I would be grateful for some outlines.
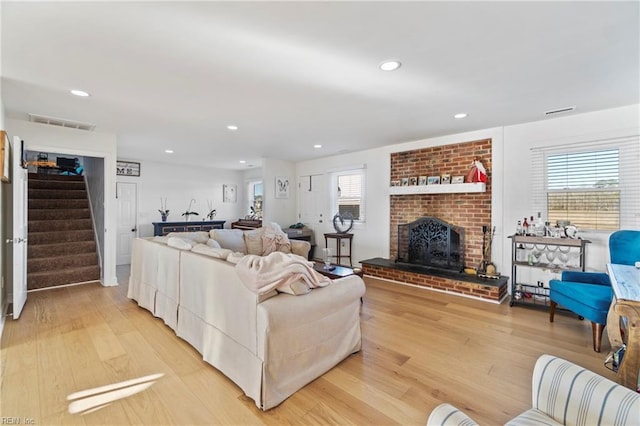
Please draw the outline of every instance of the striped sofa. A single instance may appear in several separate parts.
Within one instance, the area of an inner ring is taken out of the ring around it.
[[[544,354],[538,360],[534,368],[532,383],[532,408],[506,423],[507,425],[640,425],[640,394],[626,388],[592,372],[563,359]],[[467,426],[478,424],[452,405],[444,403],[434,408],[427,421],[427,425]]]

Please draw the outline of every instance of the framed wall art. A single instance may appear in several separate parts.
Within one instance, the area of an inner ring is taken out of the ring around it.
[[[0,179],[3,182],[10,183],[10,165],[10,145],[8,136],[5,131],[0,131],[0,164],[2,167],[2,173]]]
[[[275,178],[275,198],[280,198],[282,199],[289,198],[290,181],[288,177],[279,176]]]
[[[118,160],[117,163],[116,176],[125,176],[140,177],[140,163],[138,162],[122,161]]]
[[[237,202],[237,186],[233,184],[224,184],[223,187],[223,202],[228,203],[233,203]]]

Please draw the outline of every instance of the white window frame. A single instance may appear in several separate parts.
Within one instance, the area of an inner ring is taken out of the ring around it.
[[[354,225],[360,225],[366,223],[366,175],[364,166],[358,166],[338,170],[334,170],[330,173],[331,219],[337,213],[339,212],[338,201],[339,196],[338,191],[338,177],[346,175],[360,175],[361,177],[360,215],[360,219],[354,219]]]
[[[548,193],[557,193],[557,190],[550,190],[547,186],[547,157],[552,155],[569,154],[584,152],[593,152],[617,149],[619,158],[619,183],[617,188],[609,188],[609,190],[616,190],[620,192],[619,219],[619,229],[638,229],[640,222],[640,191],[637,184],[640,178],[640,137],[632,136],[557,146],[532,148],[532,171],[531,184],[533,208],[533,212],[543,212],[546,217],[548,210],[547,199]],[[610,233],[615,231],[613,230],[580,229],[589,232],[595,232]],[[569,192],[581,192],[580,188]],[[597,191],[600,189],[594,188],[588,191]]]

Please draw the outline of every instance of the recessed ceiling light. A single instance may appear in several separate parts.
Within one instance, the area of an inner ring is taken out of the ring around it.
[[[316,144],[312,146],[317,149],[323,148],[322,147],[322,145],[320,144]]]
[[[384,71],[393,71],[399,69],[401,65],[402,64],[398,61],[393,60],[395,61],[388,61],[382,62],[379,66],[380,69]]]
[[[83,97],[87,97],[91,95],[85,91],[73,89],[75,90],[70,90],[70,93],[76,96]]]
[[[459,113],[454,115],[454,118],[459,119],[465,118],[467,117],[467,113]]]
[[[228,124],[227,129],[232,130],[238,130],[238,126],[234,125],[229,125]]]
[[[246,162],[246,160],[241,160],[239,161],[241,164],[245,164]]]
[[[168,149],[164,151],[166,152],[164,153],[170,154],[174,153],[174,151],[169,149]]]

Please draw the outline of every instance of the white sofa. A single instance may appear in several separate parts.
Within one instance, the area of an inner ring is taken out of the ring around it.
[[[552,425],[631,425],[636,426],[640,424],[640,395],[599,375],[563,359],[546,354],[537,359],[532,378],[532,408],[528,410],[506,423],[507,426]],[[438,406],[432,411],[427,421],[428,426],[454,426],[458,425],[473,426],[478,424],[455,407],[446,403]]]
[[[163,321],[202,354],[204,359],[232,380],[263,410],[274,407],[308,383],[312,381],[361,348],[360,315],[360,299],[365,293],[364,281],[356,275],[333,281],[329,286],[314,289],[308,294],[297,296],[273,291],[260,295],[248,290],[238,277],[233,263],[186,250],[182,250],[148,239],[134,239],[128,296]]]

